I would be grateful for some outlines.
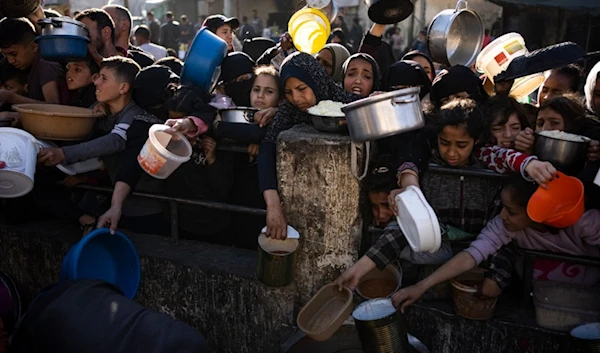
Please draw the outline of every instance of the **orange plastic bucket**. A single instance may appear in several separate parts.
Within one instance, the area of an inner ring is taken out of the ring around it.
[[[290,19],[288,26],[288,30],[295,46],[298,50],[312,55],[318,53],[326,44],[330,34],[330,24],[328,19],[324,13],[316,9],[310,8],[303,8],[295,13]]]
[[[539,187],[529,200],[527,208],[528,215],[533,221],[559,228],[566,228],[572,226],[580,219],[584,212],[584,187],[582,183],[579,179],[557,172],[557,177],[547,184],[547,189]]]

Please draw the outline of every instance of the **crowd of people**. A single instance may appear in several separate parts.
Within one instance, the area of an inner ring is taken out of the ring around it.
[[[266,209],[267,236],[284,240],[287,235],[287,223],[278,190],[276,144],[279,133],[298,124],[313,124],[307,109],[325,100],[348,103],[377,94],[418,86],[426,121],[426,128],[376,141],[377,155],[362,186],[373,213],[366,216],[385,232],[359,261],[343,273],[336,283],[354,288],[366,272],[398,260],[417,265],[442,265],[435,273],[393,295],[395,304],[407,306],[434,285],[479,265],[488,258],[493,263],[481,292],[497,297],[510,281],[515,268],[510,243],[531,249],[554,251],[575,255],[600,256],[600,218],[598,188],[592,181],[599,167],[600,113],[599,63],[588,74],[582,91],[582,67],[577,63],[547,71],[535,104],[523,104],[508,95],[511,86],[497,85],[495,95],[486,94],[481,78],[469,67],[451,66],[440,70],[424,50],[409,51],[399,59],[398,35],[391,47],[383,42],[386,26],[375,23],[365,35],[357,21],[349,32],[342,20],[336,21],[331,42],[314,56],[295,50],[291,37],[286,32],[278,43],[255,37],[255,29],[261,26],[256,13],[251,23],[219,15],[208,16],[202,25],[226,42],[229,52],[223,60],[218,85],[212,92],[179,83],[183,62],[165,52],[191,40],[196,30],[176,23],[168,12],[166,24],[159,25],[149,13],[150,24],[133,29],[131,15],[126,8],[112,4],[102,9],[88,9],[74,16],[88,27],[91,41],[88,59],[62,64],[41,59],[35,40],[37,29],[25,18],[5,18],[0,23],[0,48],[5,57],[0,71],[2,115],[18,118],[9,105],[40,102],[89,107],[104,114],[87,140],[44,149],[39,153],[35,189],[26,199],[32,200],[42,209],[80,225],[85,234],[96,227],[125,228],[135,232],[167,234],[169,227],[162,202],[130,196],[133,189],[181,198],[216,201]],[[533,152],[534,132],[558,130],[591,138],[585,167],[573,174],[585,183],[587,211],[578,223],[564,230],[533,222],[526,212],[527,202],[539,185],[546,187],[558,171],[551,163],[539,160]],[[395,196],[410,185],[422,188],[442,224],[470,234],[471,246],[455,255],[448,238],[435,254],[412,252],[395,220]],[[184,238],[252,248],[265,220],[218,210],[179,205],[179,230]],[[153,179],[140,168],[137,157],[153,124],[166,124],[187,137],[193,145],[193,157],[166,180]],[[429,162],[448,168],[479,168],[515,175],[500,191],[485,180],[465,184],[463,179],[441,182],[439,176],[427,173]],[[536,277],[592,285],[600,284],[600,273],[595,269],[560,263],[551,266],[536,264]],[[67,178],[53,167],[82,161],[101,157],[104,169]],[[221,121],[219,110],[235,107],[257,108],[254,125],[240,125]],[[56,187],[57,181],[71,187],[82,182],[114,186],[111,198]],[[222,147],[233,144],[244,146],[248,153],[231,152]],[[242,52],[234,45],[236,36],[245,39]],[[575,266],[579,271],[562,271]],[[12,206],[5,213],[20,209]]]

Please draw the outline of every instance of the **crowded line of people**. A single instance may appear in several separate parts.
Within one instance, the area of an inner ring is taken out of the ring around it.
[[[145,26],[132,29],[131,15],[126,8],[112,4],[102,9],[88,9],[74,17],[88,26],[91,40],[88,59],[63,64],[43,60],[34,41],[37,29],[27,18],[5,18],[0,23],[0,49],[6,58],[0,71],[2,116],[18,117],[9,106],[18,103],[41,102],[88,107],[104,114],[87,140],[44,149],[39,154],[35,190],[27,197],[46,210],[79,225],[85,233],[96,227],[124,228],[135,232],[167,234],[169,227],[162,202],[138,199],[130,195],[133,189],[175,197],[216,201],[267,209],[267,236],[281,240],[287,237],[287,223],[278,190],[276,151],[278,134],[298,124],[313,124],[308,109],[325,100],[348,103],[374,95],[410,87],[419,87],[427,127],[376,141],[376,157],[362,186],[373,213],[364,215],[384,232],[362,258],[338,278],[337,284],[355,288],[362,276],[375,267],[381,268],[397,260],[414,265],[441,265],[438,271],[394,295],[395,305],[409,305],[434,285],[473,268],[489,258],[497,262],[482,290],[485,295],[498,296],[508,283],[513,263],[500,255],[511,242],[526,248],[592,256],[600,256],[600,213],[597,202],[598,186],[592,183],[599,166],[600,112],[599,63],[589,72],[584,89],[585,99],[580,96],[581,69],[577,63],[548,71],[534,105],[525,105],[506,95],[507,90],[498,86],[496,95],[489,97],[480,78],[469,68],[461,66],[444,67],[437,75],[434,63],[425,52],[413,51],[396,60],[388,45],[381,45],[386,26],[375,23],[352,54],[338,30],[336,43],[329,43],[314,56],[295,50],[291,37],[286,32],[278,44],[251,39],[244,42],[244,52],[234,50],[235,31],[241,25],[237,19],[214,14],[205,19],[204,26],[227,43],[228,54],[223,60],[218,84],[213,92],[178,82],[183,63],[153,43],[154,30]],[[558,130],[591,138],[585,167],[573,173],[585,183],[588,209],[577,225],[557,230],[534,222],[527,215],[526,204],[538,185],[546,187],[558,171],[551,163],[539,160],[533,152],[534,132]],[[397,212],[394,197],[410,185],[421,188],[442,224],[474,242],[465,250],[454,254],[449,237],[435,254],[413,253],[393,216]],[[238,214],[179,205],[179,231],[186,238],[255,249],[257,235],[265,222]],[[171,132],[182,132],[193,145],[193,157],[166,180],[157,180],[144,173],[136,160],[153,124],[168,124]],[[483,179],[466,182],[461,178],[449,179],[427,172],[430,162],[452,169],[475,168],[514,175],[504,186]],[[92,158],[102,158],[105,169],[65,178],[53,166],[80,162]],[[256,125],[222,122],[218,110],[234,107],[254,107]],[[600,277],[596,270],[582,267],[578,275],[566,278],[541,267],[536,273],[565,281],[597,285]],[[111,198],[54,187],[60,180],[69,187],[83,182],[114,186]],[[232,152],[222,147],[233,144],[246,148],[247,153]],[[160,38],[174,40],[175,36],[161,30]],[[132,30],[137,46],[130,43]]]

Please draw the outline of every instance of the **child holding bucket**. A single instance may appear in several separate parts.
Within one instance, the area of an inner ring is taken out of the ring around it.
[[[460,252],[431,275],[415,285],[403,289],[393,295],[392,299],[395,306],[400,306],[403,310],[421,297],[426,290],[437,284],[451,279],[476,267],[487,258],[511,243],[523,248],[566,253],[572,255],[600,257],[600,211],[592,210],[585,212],[575,224],[563,229],[557,229],[532,221],[527,212],[527,204],[538,186],[519,178],[514,178],[502,188],[501,196],[503,207],[501,213],[488,224],[466,250]],[[600,281],[600,272],[595,268],[576,265],[560,264],[559,268],[535,272],[537,278],[589,285],[597,285]],[[501,285],[493,275],[488,274],[480,290],[482,295],[491,297],[499,295]]]

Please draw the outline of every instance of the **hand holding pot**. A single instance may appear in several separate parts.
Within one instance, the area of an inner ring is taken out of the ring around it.
[[[110,233],[114,235],[117,229],[119,221],[121,217],[121,206],[117,206],[113,205],[106,213],[99,217],[97,225],[97,229],[104,228],[110,225]]]
[[[254,114],[254,121],[262,128],[269,124],[274,118],[279,108],[275,107],[270,107],[272,108],[268,108],[260,110]]]
[[[426,289],[419,284],[407,287],[393,294],[392,299],[393,306],[397,308],[401,306],[402,313],[410,305],[416,301],[425,293]]]
[[[549,162],[545,162],[537,160],[532,160],[525,166],[525,171],[535,182],[539,184],[542,188],[547,189],[546,183],[550,182],[554,177],[557,171],[553,165]]]
[[[520,132],[517,136],[515,140],[515,149],[518,151],[531,154],[535,140],[535,138],[533,134],[533,130],[531,128],[527,128]]]
[[[359,284],[362,277],[377,266],[368,256],[364,256],[352,266],[344,271],[334,282],[338,287],[341,292],[345,286],[346,287],[353,291],[357,288]]]
[[[55,166],[63,162],[65,158],[63,150],[60,148],[44,148],[38,153],[37,160],[38,164],[42,164],[46,166],[51,167]]]

